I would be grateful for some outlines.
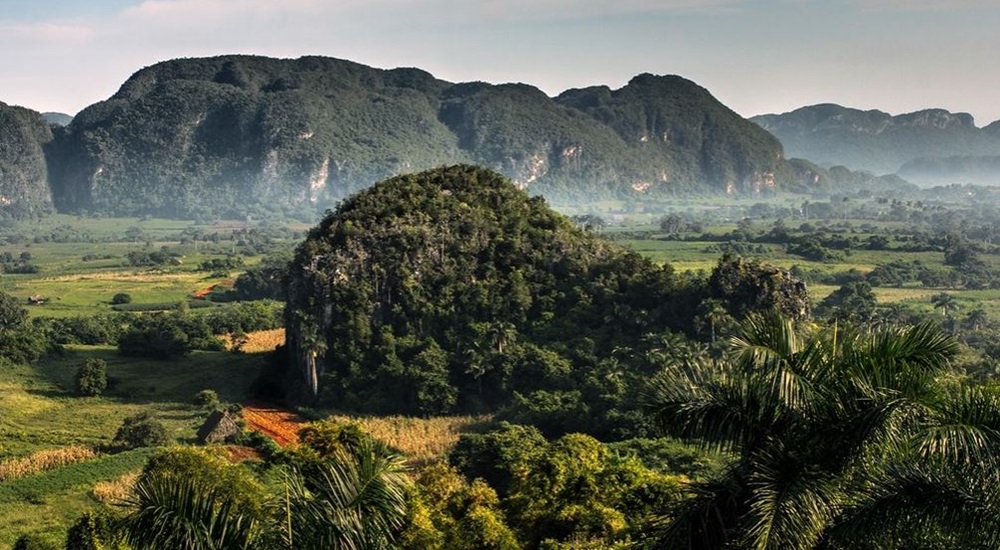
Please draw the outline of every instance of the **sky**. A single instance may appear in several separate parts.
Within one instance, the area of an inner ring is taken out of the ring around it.
[[[0,0],[0,101],[40,110],[74,114],[86,106],[108,98],[138,69],[167,59],[240,53],[292,58],[308,55],[338,57],[381,68],[418,67],[448,81],[526,82],[553,96],[566,89],[601,84],[619,88],[639,73],[678,74],[706,87],[720,101],[744,116],[786,112],[805,105],[832,103],[899,114],[932,107],[971,113],[981,127],[1000,118],[1000,0]]]

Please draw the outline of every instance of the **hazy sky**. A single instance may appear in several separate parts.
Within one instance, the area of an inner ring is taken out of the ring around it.
[[[598,84],[620,87],[637,73],[680,74],[708,88],[717,98],[744,116],[788,110],[825,101],[898,113],[933,107],[972,113],[980,126],[1000,118],[1000,0],[145,0],[0,0],[0,101],[44,111],[75,112],[110,95],[137,69],[165,59],[238,53],[286,57],[321,55],[343,58],[378,67],[417,66],[450,81],[528,82],[553,95],[567,88]]]

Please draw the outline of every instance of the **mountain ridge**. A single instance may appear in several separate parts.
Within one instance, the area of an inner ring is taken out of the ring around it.
[[[916,165],[927,164],[929,160],[953,157],[984,157],[1000,155],[1000,120],[980,129],[971,114],[934,108],[894,115],[878,110],[861,110],[830,103],[802,107],[782,114],[759,115],[749,119],[777,137],[782,143],[788,156],[801,157],[822,165],[840,164],[855,170],[865,170],[883,174],[898,173],[919,182],[923,180],[923,173],[910,169],[901,173],[902,167],[918,161]]]
[[[249,55],[170,60],[136,71],[111,98],[82,110],[66,128],[58,131],[51,152],[60,168],[53,173],[53,189],[59,209],[188,216],[206,209],[218,214],[243,214],[233,196],[253,197],[261,207],[326,206],[386,177],[452,163],[477,163],[499,171],[521,186],[550,197],[630,197],[692,191],[759,192],[781,185],[790,175],[779,141],[719,103],[708,91],[681,77],[640,75],[620,89],[597,93],[595,87],[568,91],[555,98],[528,84],[449,83],[416,68],[378,69],[350,61],[314,56],[283,60]],[[642,141],[640,134],[654,132],[670,141]]]
[[[146,215],[193,219],[278,215],[311,217],[374,182],[443,165],[478,164],[501,173],[523,188],[557,202],[592,202],[610,199],[638,200],[696,193],[761,194],[777,189],[810,190],[823,186],[873,180],[788,162],[779,139],[720,103],[708,90],[681,76],[639,74],[617,90],[604,85],[569,89],[552,98],[530,84],[450,83],[418,68],[378,69],[347,60],[317,56],[283,59],[255,56],[233,55],[164,61],[135,71],[110,98],[86,107],[64,125],[46,124],[47,135],[36,145],[44,152],[48,196],[38,197],[34,212],[53,206],[61,212],[127,216]]]

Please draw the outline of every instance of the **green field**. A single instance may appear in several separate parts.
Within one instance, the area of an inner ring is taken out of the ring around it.
[[[26,456],[35,451],[78,445],[92,446],[109,443],[124,418],[141,411],[150,412],[165,425],[178,442],[191,442],[206,413],[190,404],[195,393],[204,389],[215,389],[223,401],[236,402],[244,400],[264,361],[262,355],[221,352],[195,352],[180,361],[164,361],[124,359],[109,347],[73,346],[61,357],[44,360],[36,366],[4,366],[0,371],[0,448],[3,458]],[[138,451],[107,456],[10,482],[0,483],[0,547],[8,547],[23,533],[41,530],[60,536],[69,524],[84,511],[99,505],[90,492],[95,483],[115,479],[128,472],[140,469],[151,450]],[[101,397],[75,398],[71,392],[76,369],[87,357],[99,357],[108,361],[108,375],[117,382]]]

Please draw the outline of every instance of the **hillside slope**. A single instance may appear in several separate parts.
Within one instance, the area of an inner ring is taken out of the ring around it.
[[[779,185],[790,175],[777,140],[719,103],[707,91],[680,77],[641,75],[618,91],[600,87],[568,91],[554,99],[526,84],[446,83],[419,69],[381,70],[334,58],[307,57],[291,60],[244,56],[170,60],[138,71],[109,99],[81,111],[67,127],[58,129],[51,153],[53,195],[60,210],[125,214],[150,213],[172,216],[208,214],[241,215],[269,209],[321,209],[384,177],[456,162],[475,162],[500,171],[521,186],[550,197],[605,198],[693,191],[755,192]]]
[[[550,399],[574,399],[596,416],[648,373],[623,372],[621,385],[605,388],[601,371],[614,350],[638,345],[645,334],[687,321],[694,307],[677,297],[672,271],[576,228],[568,219],[549,209],[539,197],[530,198],[501,175],[483,168],[458,165],[389,179],[349,198],[312,230],[291,264],[285,329],[292,362],[284,376],[290,396],[365,412],[421,414],[489,411],[542,391]]]
[[[43,147],[52,140],[52,133],[48,123],[44,121],[39,113],[23,108],[0,103],[0,218],[28,218],[40,215],[51,210],[51,200],[47,181],[48,174]]]

